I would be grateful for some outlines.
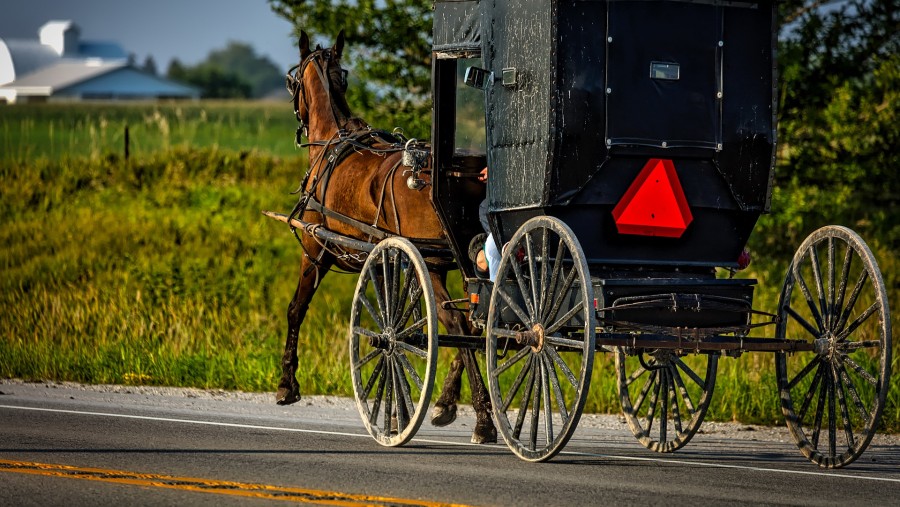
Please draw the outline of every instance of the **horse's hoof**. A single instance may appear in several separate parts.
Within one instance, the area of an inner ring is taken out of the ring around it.
[[[497,443],[497,431],[493,424],[489,422],[490,423],[477,423],[471,439],[471,443],[478,444],[482,444]]]
[[[289,405],[300,401],[301,397],[298,389],[279,388],[276,394],[275,398],[278,405]]]
[[[440,427],[448,425],[455,421],[457,416],[457,405],[453,404],[448,406],[440,405],[436,404],[433,410],[432,415],[431,424],[434,426]]]

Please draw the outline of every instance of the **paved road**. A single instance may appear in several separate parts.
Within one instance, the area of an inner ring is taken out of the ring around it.
[[[423,427],[416,439],[403,448],[382,448],[365,434],[351,400],[316,397],[286,408],[271,404],[271,395],[138,388],[32,384],[0,380],[0,505],[280,505],[285,500],[347,505],[379,504],[554,505],[729,505],[752,504],[831,505],[897,505],[900,494],[900,437],[879,438],[856,464],[838,472],[823,471],[803,459],[781,429],[710,423],[686,448],[673,455],[656,455],[639,446],[615,416],[586,416],[566,450],[549,463],[531,464],[520,461],[503,445],[474,446],[467,443],[473,420],[467,412],[448,428]]]

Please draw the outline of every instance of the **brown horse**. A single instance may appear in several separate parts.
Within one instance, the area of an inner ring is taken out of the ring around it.
[[[412,238],[444,240],[445,236],[432,204],[429,190],[411,190],[402,171],[396,171],[403,153],[398,150],[383,150],[377,139],[360,149],[357,132],[368,138],[373,131],[364,121],[352,115],[345,99],[347,73],[340,66],[345,34],[340,33],[334,47],[311,50],[309,37],[302,31],[299,43],[301,62],[288,80],[296,116],[309,141],[310,169],[301,187],[304,194],[293,216],[307,223],[320,225],[331,232],[365,241],[372,241],[372,229],[360,230],[359,223],[373,224],[386,233]],[[322,241],[307,233],[299,237],[304,253],[301,262],[299,284],[287,311],[288,329],[282,364],[283,371],[276,396],[277,403],[285,406],[301,399],[296,378],[298,337],[299,330],[320,280],[332,267],[358,272],[362,265],[358,256]],[[450,424],[455,418],[463,369],[467,370],[477,419],[472,441],[476,443],[496,442],[496,431],[491,416],[490,402],[473,350],[460,350],[445,381],[441,397],[436,402],[432,420],[435,425]],[[437,316],[451,334],[470,334],[469,324],[459,313],[445,310],[440,303],[450,300],[445,284],[447,267],[436,266],[429,271],[439,309]],[[352,149],[341,151],[341,142],[353,143]],[[322,207],[308,206],[308,202],[321,203]],[[422,171],[421,178],[428,179],[428,174]]]

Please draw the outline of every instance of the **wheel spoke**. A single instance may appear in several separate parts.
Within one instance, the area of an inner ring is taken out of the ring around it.
[[[673,363],[669,363],[668,366],[671,375],[677,385],[678,390],[690,417],[693,418],[695,414],[696,410],[691,400],[689,393],[686,388],[681,377]]]
[[[390,435],[391,431],[391,418],[393,410],[394,374],[394,362],[390,359],[387,368],[386,376],[390,375],[391,381],[386,383],[386,390],[384,407],[383,428],[384,435]]]
[[[547,354],[556,364],[567,379],[572,387],[577,390],[578,388],[578,382],[574,374],[569,367],[555,349],[544,347]]]
[[[358,301],[360,301],[371,317],[382,331],[385,329],[382,317],[378,311],[373,307],[371,302],[366,295],[363,293],[359,295]]]
[[[387,367],[382,367],[378,377],[378,386],[376,389],[376,394],[373,403],[372,409],[369,416],[369,420],[370,426],[375,427],[377,424],[377,418],[379,413],[382,400],[385,394],[385,388],[387,376],[386,371]]]
[[[829,448],[830,456],[833,457],[836,455],[836,415],[835,392],[835,380],[832,374],[832,369],[830,368],[825,372],[828,380],[828,405],[829,409],[828,418]]]
[[[556,399],[557,405],[562,421],[563,426],[568,420],[568,412],[565,404],[565,400],[560,386],[559,381],[554,363],[549,356],[549,354],[541,355],[541,357],[549,374],[551,386],[553,390],[553,395]]]
[[[832,321],[834,317],[835,307],[836,274],[835,269],[835,245],[833,237],[828,237],[827,265],[828,287],[828,303],[825,320],[826,326],[830,327],[833,323]]]
[[[702,379],[685,363],[679,357],[674,357],[674,363],[683,371],[699,386],[705,389],[706,381]]]
[[[540,367],[535,363],[535,370],[534,387],[532,403],[531,423],[530,432],[530,442],[532,451],[537,449],[537,436],[540,414],[541,384],[541,376]]]
[[[810,259],[812,266],[813,277],[819,304],[818,308],[822,311],[822,315],[817,321],[820,325],[820,329],[827,329],[828,309],[825,300],[825,290],[822,278],[820,265],[816,245],[811,245],[809,250],[810,252]]]
[[[504,301],[520,320],[520,322],[529,326],[533,323],[525,312],[512,298],[506,291],[506,287],[502,286],[499,286],[498,293]],[[499,279],[496,283],[501,283]]]
[[[424,317],[414,322],[408,327],[400,332],[396,334],[395,339],[399,342],[407,338],[415,333],[415,332],[423,329],[427,323],[428,319]]]
[[[546,443],[548,445],[552,444],[554,437],[553,432],[551,400],[550,385],[550,375],[543,355],[540,356],[541,376],[542,382],[541,389],[543,400]]]
[[[844,260],[842,267],[840,282],[840,286],[838,290],[838,298],[835,304],[835,317],[837,317],[843,307],[851,265],[853,256],[852,257],[853,250],[851,246],[847,244]],[[836,329],[837,322],[832,322],[832,330]]]
[[[418,306],[418,301],[421,294],[421,288],[411,299],[409,292],[416,277],[414,272],[411,273],[412,269],[411,263],[405,272],[403,284],[398,294],[397,301],[399,305],[395,314],[403,315],[392,322],[393,326],[398,327],[402,325],[409,316],[412,307]],[[409,305],[405,304],[408,302],[413,303]]]
[[[514,438],[517,440],[521,440],[521,432],[529,405],[534,384],[535,369],[532,362],[529,362],[529,372],[525,386],[526,386],[525,391],[520,399],[519,407],[516,422],[513,431]]]
[[[543,320],[545,323],[555,318],[559,311],[562,304],[566,298],[566,296],[574,281],[577,274],[577,270],[572,268],[566,276],[560,291],[556,294],[554,304]]]
[[[559,300],[562,298],[558,296],[557,297],[556,288],[563,270],[563,260],[566,249],[565,244],[562,238],[560,238],[558,243],[557,252],[554,263],[549,284],[547,286],[548,293],[550,296],[549,300],[554,302]],[[553,308],[548,304],[541,315],[541,320],[545,322],[550,319],[548,315]]]
[[[509,260],[509,264],[512,268],[515,276],[518,287],[527,311],[530,316],[536,315],[531,299],[529,290],[526,286],[526,282],[520,266],[513,253]],[[518,245],[511,245],[510,247],[513,252]],[[523,319],[523,323],[531,323],[530,319]],[[499,276],[497,282],[500,282]]]
[[[382,352],[380,349],[373,349],[368,353],[356,364],[355,368],[360,369],[366,365],[369,362],[376,357],[380,356]]]
[[[807,364],[787,385],[787,389],[791,389],[796,386],[797,383],[808,375],[822,360],[822,356],[817,356]]]
[[[647,369],[640,365],[625,381],[625,386],[628,387],[644,373],[648,371]]]
[[[847,304],[842,313],[840,319],[834,329],[842,329],[852,313],[858,298],[863,289],[868,278],[868,271],[862,270],[860,274],[854,289],[851,293],[850,297],[847,301]]]
[[[822,425],[822,420],[825,410],[825,402],[826,392],[828,388],[829,378],[824,372],[824,368],[819,370],[822,371],[822,377],[821,386],[819,390],[819,395],[816,409],[816,413],[812,438],[812,444],[813,448],[818,450],[819,438]]]
[[[530,374],[533,367],[534,355],[529,355],[528,360],[519,372],[509,389],[505,398],[505,400],[501,398],[502,410],[504,412],[508,410],[513,400],[521,387],[524,380],[528,374]]]
[[[667,364],[667,374],[671,380],[668,384],[669,388],[669,405],[671,408],[676,436],[679,437],[683,434],[683,430],[679,407],[677,401],[675,374],[672,370],[671,364]]]
[[[365,328],[357,326],[353,327],[353,333],[357,335],[362,335],[367,337],[376,338],[380,338],[382,335]]]
[[[399,362],[412,380],[418,390],[421,391],[423,387],[423,382],[418,373],[408,359],[404,353],[400,353],[396,355],[399,359]]]
[[[385,322],[392,322],[393,310],[392,292],[391,288],[392,282],[389,266],[388,250],[386,249],[381,251],[382,282],[383,296],[386,304],[384,305],[386,315]]]
[[[523,358],[530,355],[531,351],[530,347],[526,347],[519,350],[515,355],[505,362],[499,365],[493,370],[492,375],[496,378],[519,361]]]
[[[650,390],[653,386],[658,372],[657,370],[652,370],[650,374],[640,392],[632,407],[635,415],[639,413],[645,399]]]
[[[530,286],[531,288],[531,299],[533,303],[533,312],[530,314],[537,318],[540,314],[541,308],[539,304],[538,281],[538,277],[537,268],[534,257],[534,251],[532,235],[532,233],[525,234],[526,252],[528,262]]]
[[[823,370],[821,363],[815,373],[812,383],[807,391],[800,409],[798,413],[798,422],[801,423],[805,418],[806,413],[819,384],[822,380]]]
[[[838,368],[840,371],[841,378],[846,386],[852,400],[860,418],[864,421],[864,427],[869,427],[869,415],[865,408],[858,392],[848,373],[842,364],[838,364]]]
[[[386,307],[383,290],[383,287],[377,287],[377,282],[379,278],[375,272],[375,266],[373,263],[368,270],[368,278],[372,281],[373,287],[373,291],[375,295],[378,308],[378,312],[379,317],[375,319],[382,323],[381,327],[384,329],[383,323],[389,321],[386,318]]]
[[[546,306],[550,300],[551,295],[548,291],[549,287],[549,282],[548,278],[550,274],[548,262],[548,229],[544,228],[542,232],[540,248],[541,257],[540,282],[541,291],[539,304],[538,306],[539,310],[537,314],[539,318],[543,316]]]
[[[802,275],[799,270],[799,266],[795,265],[794,268],[794,277],[798,283],[798,284],[814,319],[819,329],[823,329],[824,328],[820,314],[813,299],[810,291]]]
[[[662,384],[661,374],[659,370],[653,372],[656,381],[650,393],[650,399],[646,419],[647,423],[646,424],[645,433],[649,436],[651,432],[659,399],[659,395]]]
[[[402,341],[397,340],[394,345],[401,348],[404,350],[414,354],[424,359],[427,358],[427,350],[423,350]]]
[[[851,351],[860,349],[864,348],[868,348],[881,347],[881,340],[865,340],[867,341],[853,342],[844,342],[838,344],[840,351]]]
[[[375,381],[378,380],[380,374],[383,368],[385,361],[384,355],[382,355],[376,365],[363,390],[364,394],[365,394],[364,398],[368,399],[375,384]]]
[[[841,332],[836,338],[837,341],[844,341],[860,326],[873,315],[876,311],[880,309],[880,303],[876,302],[871,305]]]
[[[584,310],[585,302],[581,301],[575,305],[568,311],[558,320],[553,324],[546,329],[545,333],[554,333],[575,316]]]
[[[403,373],[402,362],[400,367],[395,364],[395,374],[397,377],[397,385],[395,389],[398,394],[399,407],[398,412],[398,433],[402,431],[407,426],[409,419],[409,414],[415,413],[415,405],[412,400],[411,390],[407,378]],[[400,417],[402,413],[405,417]],[[402,355],[398,357],[404,357]]]
[[[821,332],[806,321],[805,319],[786,303],[783,309],[798,322],[810,334],[815,337],[819,337],[821,334]]]
[[[583,341],[560,337],[558,336],[545,336],[545,343],[548,343],[557,347],[568,349],[572,349],[576,351],[581,351],[584,347],[585,342]]]
[[[855,441],[853,432],[850,421],[849,411],[848,409],[843,386],[840,375],[836,366],[837,365],[832,364],[832,377],[836,380],[835,384],[837,389],[837,396],[841,411],[841,415],[845,436],[848,446],[851,450],[855,450]]]
[[[667,440],[667,433],[669,390],[669,383],[667,369],[660,370],[660,386],[659,386],[661,402],[660,423],[660,435],[659,442],[665,444]]]
[[[408,300],[410,304],[405,308],[401,316],[396,319],[395,327],[400,327],[406,323],[415,310],[419,308],[419,302],[420,298],[423,294],[423,290],[421,286],[416,286]]]
[[[877,386],[878,382],[873,376],[855,361],[849,357],[845,356],[842,356],[843,363],[849,364],[862,378],[874,386]]]

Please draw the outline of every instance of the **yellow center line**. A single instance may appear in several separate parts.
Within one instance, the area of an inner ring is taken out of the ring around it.
[[[123,484],[238,496],[330,505],[357,507],[365,505],[381,506],[386,505],[402,505],[432,507],[466,507],[462,505],[419,500],[354,494],[320,490],[281,487],[269,485],[139,473],[125,471],[78,467],[66,465],[4,460],[0,459],[0,472],[7,472],[98,481]]]

